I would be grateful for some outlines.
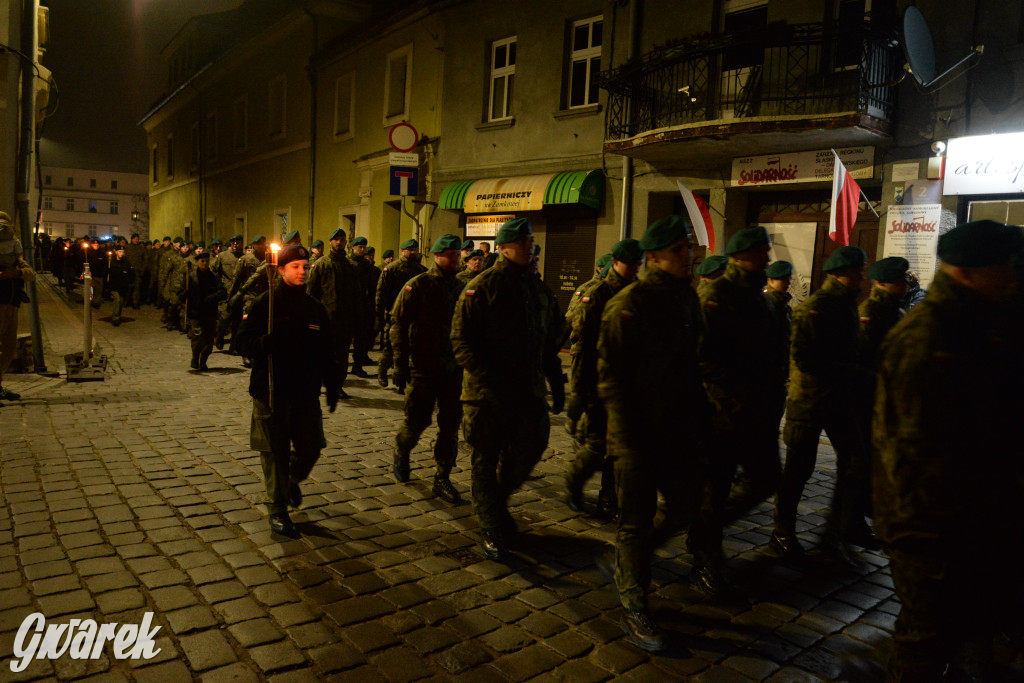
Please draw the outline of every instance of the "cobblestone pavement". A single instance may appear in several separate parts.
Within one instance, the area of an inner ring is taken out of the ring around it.
[[[248,446],[250,410],[246,374],[238,358],[215,352],[209,373],[190,372],[188,340],[159,326],[156,309],[146,307],[118,328],[99,320],[94,334],[110,365],[104,382],[77,383],[31,375],[8,375],[4,384],[24,397],[0,407],[0,653],[0,680],[95,678],[125,680],[379,680],[747,681],[875,680],[886,657],[897,608],[884,556],[863,552],[859,571],[841,571],[816,563],[802,569],[784,566],[764,553],[770,532],[771,506],[764,505],[726,532],[727,575],[736,590],[727,599],[708,601],[688,584],[689,560],[682,537],[657,554],[651,608],[671,634],[671,652],[653,657],[624,641],[615,589],[594,569],[593,558],[612,539],[613,526],[564,506],[562,479],[571,451],[560,417],[554,417],[550,448],[523,490],[514,496],[512,511],[524,535],[509,566],[486,561],[478,549],[477,524],[468,505],[451,507],[430,495],[432,427],[414,452],[412,481],[397,485],[390,475],[390,451],[401,415],[402,399],[371,381],[350,378],[346,388],[353,397],[324,419],[328,445],[305,488],[303,508],[294,515],[304,538],[282,544],[267,531],[259,457]],[[36,660],[16,675],[9,666],[17,630],[27,615],[39,611],[56,624],[74,618],[138,624],[147,610],[155,613],[160,654],[150,661],[117,661],[109,644],[100,660]],[[68,304],[43,275],[39,293],[50,369],[81,345],[80,305]],[[834,478],[834,454],[825,442],[801,507],[801,535],[807,545],[820,533]],[[461,491],[469,493],[468,455],[464,450],[452,479]],[[596,478],[586,493],[596,499]]]

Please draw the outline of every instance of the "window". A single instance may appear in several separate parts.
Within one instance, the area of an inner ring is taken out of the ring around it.
[[[68,177],[67,180],[67,186],[69,187],[73,187],[74,185],[74,181],[73,177]]]
[[[69,211],[75,211],[75,200],[72,198],[67,198],[66,201],[66,210]]]
[[[116,180],[111,180],[111,189],[117,189],[118,187],[118,181]]]
[[[115,215],[119,213],[119,201],[110,201],[109,205],[110,207],[110,214]]]
[[[596,79],[601,67],[601,51],[603,27],[602,16],[574,22],[572,26],[569,89],[569,108],[598,104],[598,90]]]
[[[88,212],[92,213],[96,213],[97,211],[97,201],[95,200],[89,200],[88,203]]]
[[[271,138],[284,136],[285,132],[286,100],[286,77],[282,75],[270,81],[268,85],[268,118],[269,134]]]
[[[46,185],[52,185],[52,176],[50,175],[46,175],[44,179],[45,186]]]
[[[153,145],[151,149],[151,176],[153,185],[158,183],[158,170],[159,166],[158,151],[157,145]]]
[[[167,148],[166,171],[167,180],[173,179],[174,175],[174,141],[172,135],[167,135]]]
[[[385,124],[396,123],[408,117],[408,104],[411,82],[411,67],[412,45],[407,45],[388,54],[385,78],[385,102],[384,119]]]
[[[200,150],[199,127],[198,121],[192,125],[190,136],[190,170],[196,170],[199,165]]]
[[[91,237],[96,237],[97,235],[97,226],[93,225],[89,225],[88,228],[88,235]]]
[[[67,224],[65,230],[65,237],[70,238],[74,238],[75,234],[74,233],[74,224]]]
[[[248,124],[247,101],[247,97],[239,97],[234,103],[233,110],[233,148],[236,150],[243,150],[247,145],[247,128]]]
[[[514,86],[516,55],[516,36],[492,43],[491,57],[489,107],[488,120],[492,121],[509,118],[513,115],[512,102],[514,91]]]
[[[53,210],[53,204],[52,197],[43,197],[43,208]]]
[[[207,123],[205,133],[206,159],[209,161],[216,161],[217,157],[218,129],[218,118],[216,112],[207,115]]]
[[[355,75],[350,73],[340,77],[336,80],[334,125],[334,135],[336,139],[353,136],[352,125],[354,117],[354,97]]]
[[[90,178],[89,184],[90,188],[96,188],[96,179],[92,178],[91,180]]]

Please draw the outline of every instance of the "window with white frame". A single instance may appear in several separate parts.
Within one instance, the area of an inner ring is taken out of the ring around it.
[[[603,32],[603,16],[597,16],[572,23],[569,80],[569,93],[568,104],[570,108],[597,104],[599,91],[595,80],[601,68],[601,51]]]
[[[66,201],[66,210],[69,211],[75,211],[75,200],[72,198],[67,198]]]
[[[353,137],[354,104],[355,100],[354,94],[355,82],[355,73],[348,73],[336,79],[334,119],[334,135],[336,140]]]
[[[268,82],[268,132],[270,137],[280,137],[285,135],[286,101],[286,77],[282,75]]]
[[[119,213],[119,201],[109,201],[109,210],[110,214],[115,215]]]
[[[206,160],[211,162],[216,161],[218,154],[218,118],[216,112],[211,112],[207,117],[205,132],[205,142]]]
[[[43,209],[53,210],[53,204],[52,197],[47,196],[43,198]]]
[[[387,57],[385,84],[384,121],[386,125],[399,122],[408,118],[408,110],[411,85],[412,45],[410,44],[389,53]]]
[[[246,95],[235,100],[233,107],[233,148],[236,150],[242,150],[246,148],[247,144],[248,130],[248,104]]]
[[[74,224],[67,224],[65,230],[65,237],[69,238],[73,238],[75,236],[74,231]]]
[[[89,237],[96,237],[97,235],[97,226],[95,225],[89,225],[87,230]]]
[[[88,212],[92,213],[96,213],[98,210],[98,202],[95,200],[88,200]]]
[[[510,118],[513,114],[512,101],[514,93],[514,87],[516,56],[516,36],[493,42],[491,49],[489,106],[488,111],[488,120],[492,121]]]

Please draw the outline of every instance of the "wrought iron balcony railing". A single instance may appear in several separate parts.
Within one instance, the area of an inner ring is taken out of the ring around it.
[[[606,139],[617,140],[655,130],[703,122],[727,123],[735,119],[809,117],[853,111],[889,123],[895,107],[895,82],[902,65],[902,55],[892,39],[872,33],[867,27],[814,24],[787,25],[777,24],[760,31],[713,36],[661,48],[599,75],[599,85],[609,92]]]

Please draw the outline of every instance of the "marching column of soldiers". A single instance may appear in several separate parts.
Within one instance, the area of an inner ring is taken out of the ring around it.
[[[585,484],[600,473],[596,510],[616,523],[614,549],[595,558],[598,569],[615,583],[624,611],[622,626],[630,641],[647,651],[664,651],[667,639],[646,605],[653,553],[675,533],[686,532],[694,585],[713,598],[727,592],[722,530],[774,495],[774,528],[767,550],[780,561],[804,568],[815,556],[841,568],[854,567],[860,550],[885,549],[901,606],[889,676],[894,681],[935,681],[951,670],[980,681],[991,665],[993,639],[1023,600],[1012,558],[1024,539],[1019,500],[1024,488],[1024,459],[1013,431],[1024,373],[1024,299],[1020,290],[1024,242],[1020,228],[986,220],[961,224],[938,238],[939,269],[926,297],[906,258],[888,257],[869,265],[860,247],[838,246],[825,262],[823,285],[793,309],[793,264],[770,260],[771,238],[760,225],[741,229],[727,242],[724,256],[710,255],[694,269],[694,233],[685,217],[671,215],[650,225],[640,240],[624,239],[598,260],[594,277],[576,290],[564,318],[537,272],[538,255],[529,218],[510,219],[497,231],[493,255],[449,234],[432,243],[430,269],[420,264],[419,243],[409,239],[377,269],[367,240],[334,230],[328,253],[311,255],[291,232],[275,264],[268,263],[266,238],[258,235],[244,254],[241,235],[211,243],[212,255],[179,239],[118,245],[105,260],[97,244],[61,249],[64,281],[88,258],[120,302],[161,306],[168,329],[178,329],[184,312],[193,346],[192,368],[204,371],[213,346],[229,345],[252,368],[253,446],[262,454],[272,532],[300,536],[287,511],[302,504],[301,485],[325,444],[317,397],[325,386],[331,413],[343,392],[352,349],[352,373],[363,377],[373,340],[383,331],[378,381],[405,393],[405,417],[395,439],[391,469],[397,482],[410,481],[412,451],[437,411],[433,495],[452,505],[463,501],[450,476],[457,463],[459,429],[470,447],[471,501],[486,557],[505,562],[521,539],[508,499],[528,478],[548,445],[550,417],[567,406],[559,350],[568,346],[571,372],[566,426],[577,450],[564,479],[564,500],[573,511],[586,510]],[[799,506],[824,430],[836,454],[836,482],[823,537],[810,555],[798,536]],[[865,268],[872,289],[858,308]]]

